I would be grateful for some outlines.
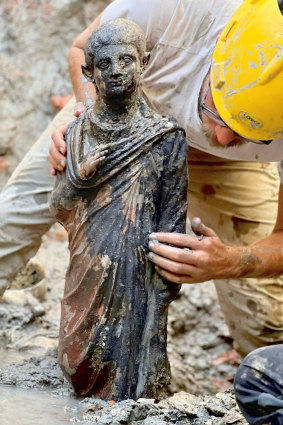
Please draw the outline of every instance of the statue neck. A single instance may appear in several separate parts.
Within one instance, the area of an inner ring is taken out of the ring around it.
[[[98,97],[95,103],[94,108],[94,112],[98,117],[101,121],[112,122],[118,122],[125,121],[132,117],[136,112],[139,106],[138,99],[136,93],[133,97],[133,94],[130,99],[123,99],[122,102],[119,98],[116,102],[113,98],[111,99],[105,99]]]

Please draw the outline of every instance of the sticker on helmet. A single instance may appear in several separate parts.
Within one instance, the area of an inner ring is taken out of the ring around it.
[[[240,111],[238,114],[238,116],[241,122],[251,128],[256,129],[260,128],[263,126],[262,122],[258,120],[251,116],[248,112],[244,111]]]

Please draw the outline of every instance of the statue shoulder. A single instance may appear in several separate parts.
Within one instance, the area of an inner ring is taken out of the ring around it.
[[[159,127],[160,130],[170,131],[173,132],[176,130],[181,131],[185,136],[185,131],[179,124],[175,118],[170,116],[160,114],[151,108],[143,98],[139,98],[140,104],[140,109],[141,113],[144,117],[145,118],[149,120],[152,127]]]

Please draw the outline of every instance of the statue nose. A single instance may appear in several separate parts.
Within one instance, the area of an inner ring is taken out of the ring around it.
[[[112,65],[111,72],[112,76],[120,76],[122,72],[122,69],[120,64],[115,62]]]

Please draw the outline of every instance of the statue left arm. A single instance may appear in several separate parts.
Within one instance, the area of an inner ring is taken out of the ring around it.
[[[163,144],[163,153],[164,157],[163,164],[163,171],[160,184],[160,205],[158,205],[159,212],[158,230],[165,232],[185,232],[187,204],[187,188],[188,184],[187,163],[187,144],[184,131],[179,129],[165,135],[165,140]]]
[[[69,126],[66,135],[68,149],[67,150],[67,161],[68,165],[66,170],[68,179],[75,188],[80,189],[85,189],[93,187],[92,180],[96,173],[98,168],[106,158],[110,145],[111,144],[104,144],[98,145],[96,141],[93,137],[90,131],[85,129],[85,123],[89,122],[86,110],[78,119]]]

